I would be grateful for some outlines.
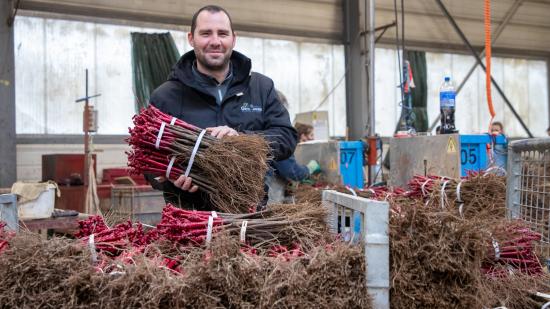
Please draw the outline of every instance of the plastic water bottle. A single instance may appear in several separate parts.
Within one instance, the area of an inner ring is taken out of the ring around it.
[[[440,107],[441,119],[440,134],[448,134],[457,133],[455,126],[455,121],[454,117],[456,106],[456,100],[455,102],[456,92],[454,86],[449,76],[445,76],[444,81],[440,88]]]

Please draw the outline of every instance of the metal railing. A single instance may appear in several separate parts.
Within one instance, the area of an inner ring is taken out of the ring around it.
[[[367,293],[372,296],[374,308],[381,309],[389,309],[389,203],[367,199],[333,191],[323,191],[323,205],[329,209],[328,223],[332,232],[341,234],[345,240],[352,242],[361,240],[365,246],[366,278]]]
[[[508,216],[513,219],[521,219],[528,223],[532,230],[541,234],[542,238],[540,243],[544,253],[548,255],[550,247],[550,138],[537,138],[514,141],[510,143],[508,147],[507,192],[506,200],[508,212]]]

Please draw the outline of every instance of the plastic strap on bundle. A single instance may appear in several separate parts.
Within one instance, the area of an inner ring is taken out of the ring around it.
[[[463,207],[464,203],[461,198],[461,186],[463,182],[463,180],[462,180],[458,183],[456,191],[457,198],[457,202],[459,203],[459,213],[462,217],[463,215]]]
[[[441,187],[441,199],[440,197],[441,208],[444,209],[445,207],[445,203],[446,195],[445,190],[446,186],[449,181],[450,180],[445,180],[447,181],[444,181]]]
[[[176,117],[172,117],[171,122],[170,120],[170,125],[174,125],[177,119]]]
[[[213,211],[212,210],[211,215],[214,219],[218,218],[218,216],[216,212],[217,211]]]
[[[351,192],[354,197],[357,197],[357,194],[354,189],[348,186],[344,187],[349,191]]]
[[[195,144],[191,155],[189,161],[187,168],[184,175],[186,176],[184,177],[188,177],[192,167],[194,160],[195,157],[200,145],[200,143],[203,137],[206,132],[206,130],[202,130],[197,139]]]
[[[426,190],[425,192],[425,187],[427,184],[428,183],[432,180],[431,179],[427,179],[421,186],[421,191],[423,196],[426,196],[427,194]]]
[[[165,122],[162,122],[160,127],[159,130],[156,141],[155,146],[156,149],[158,150],[160,147],[160,145],[166,124]]]
[[[171,160],[169,162],[168,167],[167,165],[166,175],[165,175],[167,179],[169,179],[172,167],[173,167],[176,157],[177,156],[172,156]]]
[[[97,262],[97,255],[94,238],[95,238],[95,235],[93,234],[92,233],[89,237],[88,241],[88,245],[91,252],[91,259],[94,264]]]
[[[495,254],[496,261],[497,260],[501,259],[500,258],[500,248],[498,243],[493,237],[492,240],[492,244],[494,248]]]
[[[209,216],[208,220],[208,224],[206,238],[206,243],[210,243],[212,238],[213,220],[214,220],[213,216]]]
[[[246,239],[246,232],[248,221],[244,220],[241,224],[240,237],[240,241],[244,243]]]

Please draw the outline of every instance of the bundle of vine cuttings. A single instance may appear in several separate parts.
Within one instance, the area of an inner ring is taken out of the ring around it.
[[[416,175],[409,183],[410,190],[408,196],[426,199],[426,203],[438,205],[441,207],[454,212],[465,218],[482,217],[488,220],[505,218],[506,212],[506,207],[505,203],[506,195],[506,177],[488,173],[475,173],[459,179],[453,179],[445,177],[435,176],[424,176]]]
[[[120,263],[105,257],[113,271],[98,271],[97,267],[91,267],[92,253],[88,245],[79,240],[60,238],[44,239],[35,234],[22,232],[11,239],[9,249],[0,254],[0,303],[2,308],[225,308],[373,308],[366,286],[364,252],[360,246],[350,246],[341,242],[321,245],[299,256],[283,259],[278,256],[256,255],[242,249],[244,245],[235,238],[218,237],[206,248],[192,247],[180,257],[181,272],[172,271],[159,264],[159,260],[146,254],[136,254],[130,263]]]
[[[268,168],[269,146],[266,140],[259,135],[243,134],[236,136],[227,136],[221,139],[214,138],[205,130],[165,114],[152,105],[133,117],[134,128],[130,129],[130,137],[126,140],[132,147],[132,151],[128,152],[128,165],[132,168],[131,173],[138,174],[147,173],[173,180],[182,175],[190,176],[197,187],[207,195],[213,208],[232,213],[246,212],[251,206],[255,206],[264,197],[264,177]]]
[[[268,255],[277,255],[281,254],[296,255],[321,243],[332,241],[326,222],[326,210],[318,205],[314,204],[303,203],[292,205],[270,205],[269,209],[258,212],[242,214],[219,213],[214,211],[204,211],[186,210],[177,208],[170,204],[164,207],[160,223],[154,228],[144,231],[142,224],[138,222],[134,223],[128,222],[118,224],[110,228],[105,225],[101,217],[93,216],[80,222],[80,231],[74,235],[101,254],[105,254],[111,257],[118,257],[122,260],[131,259],[134,255],[143,253],[154,247],[154,251],[164,246],[166,250],[159,250],[170,254],[182,248],[201,247],[220,235],[226,235],[231,238],[241,240],[245,249],[254,252],[258,250],[266,251]],[[165,266],[172,269],[176,268],[178,263],[171,258],[164,259]]]
[[[534,246],[534,242],[541,240],[541,235],[530,230],[525,224],[520,221],[514,221],[510,222],[502,221],[498,224],[495,224],[491,232],[491,243],[487,246],[489,249],[484,261],[481,271],[489,277],[503,278],[513,274],[539,275],[543,273],[543,268],[535,252]]]
[[[201,245],[211,240],[213,234],[226,233],[238,238],[244,243],[257,247],[270,247],[282,245],[286,248],[298,245],[302,248],[310,248],[320,241],[328,238],[328,228],[326,224],[326,213],[325,209],[314,204],[303,203],[292,205],[271,205],[269,209],[254,213],[240,214],[219,213],[204,211],[195,211],[180,209],[169,204],[164,208],[161,220],[156,229],[159,236],[183,245],[194,246]]]

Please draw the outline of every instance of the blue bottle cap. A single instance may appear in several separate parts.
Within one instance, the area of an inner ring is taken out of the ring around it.
[[[445,76],[444,80],[445,82],[449,82],[450,81],[450,77],[449,76]]]

